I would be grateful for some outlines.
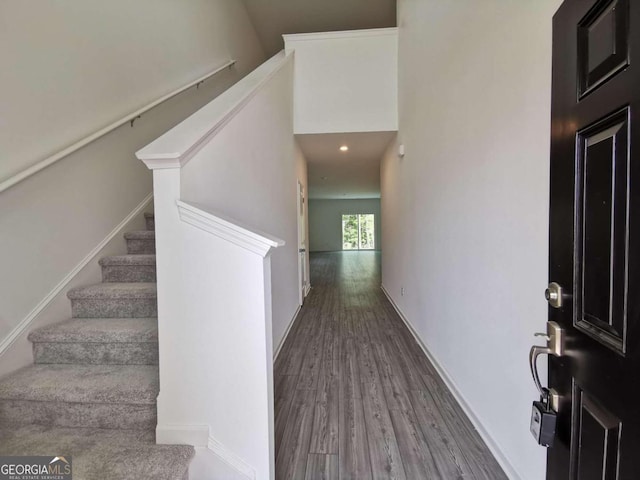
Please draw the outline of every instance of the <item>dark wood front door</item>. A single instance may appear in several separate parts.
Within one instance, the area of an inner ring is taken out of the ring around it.
[[[557,322],[566,332],[564,356],[549,358],[549,385],[561,393],[555,443],[548,451],[547,478],[554,480],[577,479],[640,479],[640,151],[640,0],[566,0],[555,15],[553,22],[553,62],[549,282],[556,282],[564,288],[564,305],[559,308],[549,308],[549,320]]]

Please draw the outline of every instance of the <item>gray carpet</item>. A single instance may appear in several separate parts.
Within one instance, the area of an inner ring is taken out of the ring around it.
[[[127,250],[129,254],[155,254],[155,232],[146,230],[147,231],[138,231],[126,233],[124,237],[127,243]]]
[[[73,318],[32,331],[28,338],[33,343],[34,364],[0,379],[0,455],[45,455],[72,456],[75,480],[122,479],[154,479],[183,480],[188,478],[188,466],[194,454],[194,447],[182,445],[154,445],[154,432],[157,423],[156,400],[159,390],[158,363],[157,300],[155,278],[155,240],[153,214],[144,214],[148,230],[125,233],[128,254],[103,258],[100,262],[103,274],[103,283],[71,289],[67,295],[71,302]]]
[[[60,428],[27,426],[19,429],[0,430],[0,455],[43,455],[72,456],[73,480],[103,480],[107,479],[136,480],[144,479],[165,480],[182,480],[195,453],[192,446],[162,445],[155,445],[153,432],[144,431],[110,430],[103,429]]]
[[[100,264],[102,268],[103,282],[156,282],[156,276],[155,255],[140,254],[123,255],[106,257],[100,260]]]
[[[135,318],[150,317],[157,317],[157,301],[156,284],[151,282],[137,283],[106,282],[100,284],[75,288],[69,291],[67,295],[71,302],[73,318],[116,318],[131,317]]]
[[[33,345],[34,362],[38,364],[71,364],[80,363],[84,364],[127,365],[158,365],[157,318],[135,318],[107,319],[97,318],[93,319],[77,318],[31,332],[29,339]]]

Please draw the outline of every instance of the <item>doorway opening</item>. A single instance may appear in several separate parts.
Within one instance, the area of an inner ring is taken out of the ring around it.
[[[342,214],[342,242],[343,250],[375,250],[375,214]]]

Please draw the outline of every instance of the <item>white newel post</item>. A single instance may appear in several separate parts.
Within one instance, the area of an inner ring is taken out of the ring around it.
[[[160,390],[157,401],[157,410],[158,414],[156,436],[156,441],[160,444],[185,443],[197,446],[205,446],[208,439],[208,429],[194,427],[190,433],[180,429],[179,424],[172,421],[171,398],[179,386],[172,378],[172,358],[168,354],[172,347],[171,337],[173,328],[171,319],[176,317],[176,309],[175,295],[181,293],[174,288],[175,276],[179,268],[177,256],[172,254],[179,245],[180,223],[176,202],[180,199],[180,163],[161,168],[162,163],[144,162],[153,172],[155,229],[156,233],[156,258],[158,313],[158,329]]]
[[[179,161],[145,158],[145,164],[153,170],[155,212],[160,386],[156,439],[158,443],[187,443],[201,448],[198,454],[214,454],[250,478],[265,480],[275,478],[272,321],[271,302],[271,251],[285,242],[257,232],[216,215],[204,207],[180,201],[181,191],[181,167]]]
[[[176,203],[180,198],[180,184],[181,166],[179,161],[148,158],[142,160],[153,173],[155,230],[156,232],[156,258],[158,313],[158,327],[160,391],[157,401],[158,420],[155,440],[160,444],[185,443],[200,447],[207,445],[209,433],[205,425],[193,425],[189,431],[182,425],[172,421],[171,398],[181,386],[172,379],[171,372],[175,366],[169,353],[171,349],[177,347],[171,340],[173,327],[171,319],[178,315],[175,297],[181,293],[175,289],[176,274],[180,269],[178,256],[172,254],[180,244],[180,219]]]

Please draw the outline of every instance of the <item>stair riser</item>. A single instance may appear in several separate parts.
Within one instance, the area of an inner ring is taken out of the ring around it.
[[[158,365],[158,343],[64,343],[40,342],[33,344],[33,354],[35,363],[40,364],[91,364],[96,365],[100,364],[121,365]]]
[[[70,427],[141,430],[147,430],[155,428],[157,420],[155,405],[109,404],[85,403],[48,402],[17,400],[0,400],[0,425],[12,427],[30,425],[38,425],[52,427]]]
[[[110,265],[102,267],[102,276],[103,282],[156,282],[156,269],[155,265]]]
[[[155,254],[155,239],[126,239],[128,254]]]
[[[97,298],[71,299],[72,311],[73,318],[130,318],[157,317],[157,303],[155,298],[148,299],[128,298],[111,299]]]
[[[155,224],[153,216],[152,218],[145,218],[146,225],[146,229],[150,231],[156,230],[155,229]]]

